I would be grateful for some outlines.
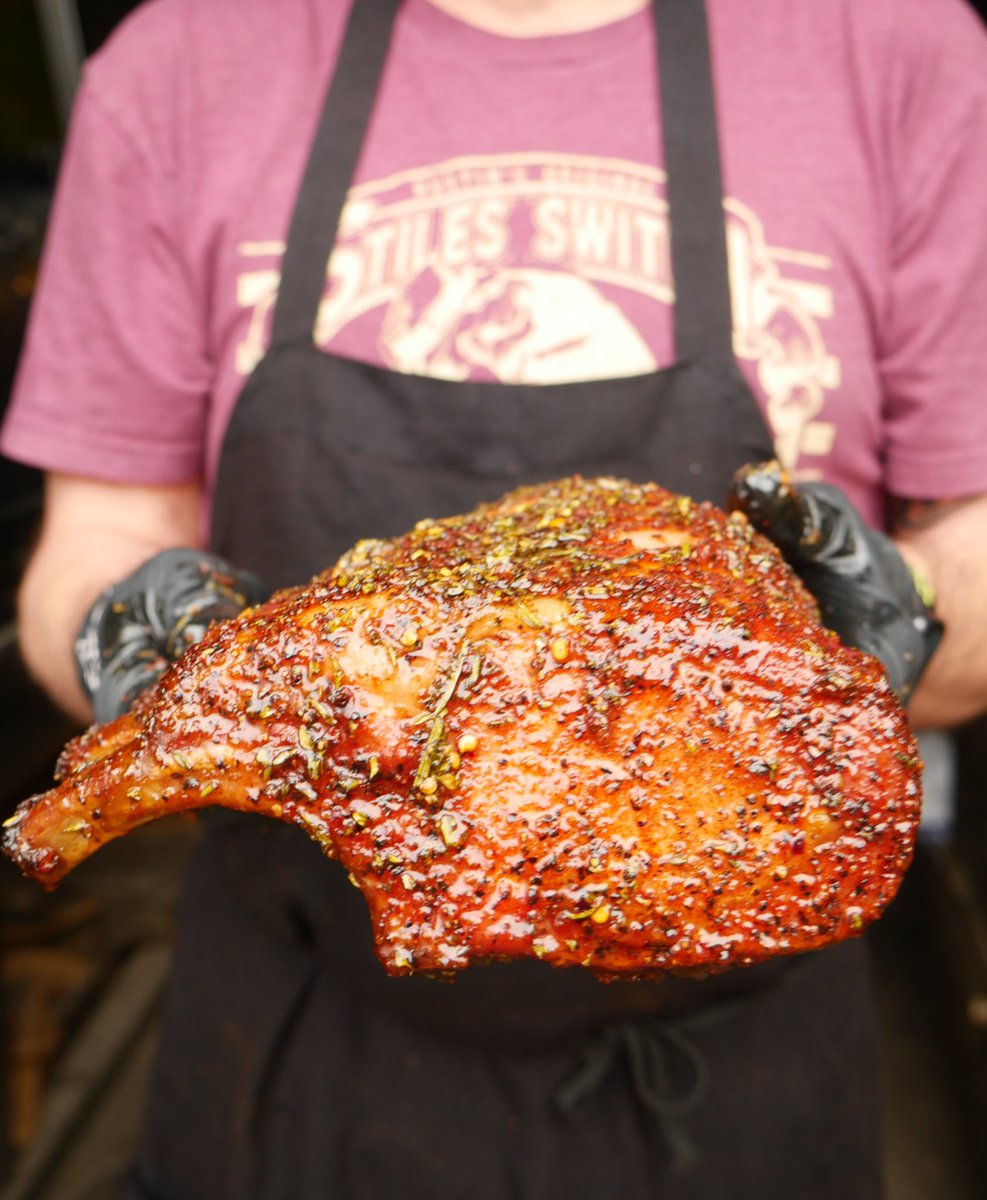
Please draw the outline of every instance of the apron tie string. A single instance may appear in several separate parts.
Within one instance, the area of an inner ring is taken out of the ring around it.
[[[690,1170],[698,1160],[698,1154],[680,1118],[694,1111],[703,1101],[709,1084],[709,1068],[700,1050],[687,1035],[670,1023],[659,1020],[644,1022],[629,1020],[610,1024],[583,1045],[581,1065],[555,1089],[553,1096],[556,1107],[569,1116],[589,1097],[598,1091],[609,1074],[617,1069],[622,1059],[626,1060],[634,1094],[639,1103],[656,1117],[659,1128],[672,1155],[672,1169],[680,1173]],[[672,1065],[676,1059],[684,1064],[688,1079],[686,1086],[676,1093]]]

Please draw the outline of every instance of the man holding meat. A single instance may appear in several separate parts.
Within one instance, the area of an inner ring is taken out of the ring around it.
[[[987,707],[987,653],[978,635],[987,562],[987,341],[981,334],[987,303],[987,39],[960,0],[663,0],[277,0],[155,0],[139,10],[89,66],[80,92],[4,451],[48,470],[44,527],[21,593],[24,651],[37,678],[75,715],[105,719],[124,708],[203,625],[270,587],[304,581],[360,537],[394,535],[421,518],[464,510],[513,486],[576,472],[625,474],[723,504],[736,468],[774,453],[818,501],[819,538],[806,550],[784,545],[785,508],[770,494],[748,499],[806,575],[841,634],[879,653],[918,727],[953,725]],[[469,972],[454,985],[382,978],[356,895],[297,830],[224,820],[208,829],[192,869],[148,1124],[129,1194],[148,1197],[559,1197],[571,1195],[870,1200],[880,1194],[872,1017],[862,945],[844,944],[779,969],[730,972],[715,983],[660,981],[612,991],[579,973],[501,966]],[[663,432],[642,444],[641,419]]]

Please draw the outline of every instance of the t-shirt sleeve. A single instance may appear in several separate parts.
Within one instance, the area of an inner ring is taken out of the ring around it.
[[[878,352],[885,397],[885,461],[887,490],[902,497],[936,499],[987,492],[987,36],[973,13],[955,0],[898,7],[915,10],[915,21],[900,32],[905,44],[897,61],[898,104],[896,113],[893,214],[888,263],[888,303],[879,329]]]
[[[21,361],[0,444],[6,455],[45,469],[120,482],[163,484],[191,480],[201,473],[206,407],[212,373],[205,345],[205,322],[181,248],[175,178],[154,152],[154,139],[135,136],[133,111],[125,125],[100,95],[89,74],[81,85],[67,141]]]

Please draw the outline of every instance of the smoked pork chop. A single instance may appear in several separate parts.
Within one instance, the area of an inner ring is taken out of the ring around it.
[[[50,886],[105,842],[163,814],[218,804],[296,824],[343,866],[370,906],[378,954],[388,972],[447,972],[484,960],[534,956],[556,966],[582,965],[607,978],[719,969],[811,949],[857,933],[891,900],[910,859],[919,812],[919,764],[908,722],[879,665],[820,626],[814,602],[774,547],[744,519],[648,485],[576,478],[518,491],[461,517],[421,523],[403,538],[361,543],[324,575],[210,629],[123,718],[85,734],[64,753],[59,786],[24,803],[7,824],[4,848],[26,873]]]

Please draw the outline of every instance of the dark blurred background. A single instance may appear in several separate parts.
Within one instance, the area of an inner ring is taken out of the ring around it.
[[[164,821],[102,851],[52,897],[23,882],[5,859],[0,864],[0,1200],[111,1200],[132,1149],[154,1040],[156,1014],[169,959],[173,903],[184,862],[196,835],[193,821]],[[955,743],[953,809],[927,833],[898,900],[870,935],[882,1024],[888,1200],[980,1200],[987,1195],[987,722],[962,730]],[[82,57],[95,51],[135,3],[124,0],[0,0],[0,414],[6,407],[34,284],[65,124]],[[74,730],[28,680],[17,653],[14,594],[40,515],[41,481],[37,472],[0,459],[0,821],[27,795],[48,785],[58,751]],[[983,18],[987,0],[973,0]]]

